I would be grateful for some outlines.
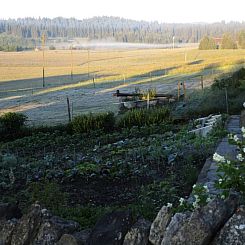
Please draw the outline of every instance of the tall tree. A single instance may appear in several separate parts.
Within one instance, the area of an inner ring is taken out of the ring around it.
[[[239,32],[238,37],[238,44],[240,48],[245,49],[245,30],[243,30]]]
[[[233,38],[232,37],[230,33],[225,33],[222,38],[221,49],[237,49],[237,45]]]
[[[200,41],[199,48],[201,50],[205,50],[216,49],[216,45],[214,39],[210,37],[206,36]]]

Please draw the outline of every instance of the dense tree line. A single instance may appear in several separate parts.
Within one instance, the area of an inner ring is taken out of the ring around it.
[[[233,22],[227,23],[223,22],[210,24],[199,23],[193,24],[176,24],[152,22],[129,20],[117,17],[96,17],[88,19],[80,20],[72,18],[68,19],[59,17],[54,19],[42,18],[37,19],[31,18],[0,20],[0,37],[4,32],[4,34],[28,40],[33,40],[40,41],[41,34],[45,32],[49,38],[75,38],[77,37],[95,39],[107,39],[109,38],[116,41],[125,42],[156,43],[171,43],[174,35],[177,42],[187,43],[198,42],[205,36],[219,37],[228,32],[233,35],[243,29],[245,30],[245,23]],[[34,42],[32,41],[27,44],[29,45]]]
[[[238,48],[245,49],[245,31],[243,30],[236,34],[235,36],[230,33],[224,33],[221,39],[221,41],[220,43],[216,43],[214,38],[213,37],[205,36],[202,38],[199,44],[199,49],[202,50],[219,49],[236,49]]]

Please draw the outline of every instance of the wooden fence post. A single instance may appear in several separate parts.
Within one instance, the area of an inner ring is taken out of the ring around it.
[[[183,82],[182,85],[183,85],[184,99],[186,99],[186,89],[185,82]]]
[[[204,88],[204,86],[203,75],[201,75],[201,85],[202,91]]]
[[[178,102],[180,98],[180,82],[178,82]]]
[[[67,97],[67,102],[68,114],[69,122],[71,122],[71,116],[70,103],[68,95]]]

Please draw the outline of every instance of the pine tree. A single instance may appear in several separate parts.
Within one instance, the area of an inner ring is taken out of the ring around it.
[[[245,30],[243,30],[239,32],[238,37],[238,44],[240,48],[245,49]]]
[[[237,49],[237,45],[235,41],[233,39],[230,33],[225,33],[223,36],[221,45],[221,49]]]
[[[201,50],[205,50],[216,49],[216,45],[214,39],[210,37],[206,36],[200,41],[199,48]]]

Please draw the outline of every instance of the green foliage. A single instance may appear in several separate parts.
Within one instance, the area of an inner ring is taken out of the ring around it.
[[[240,48],[245,49],[245,30],[243,30],[239,32],[238,37],[238,44]]]
[[[24,127],[26,122],[27,118],[24,114],[19,113],[15,113],[9,112],[10,113],[6,113],[1,116],[0,117],[0,134],[3,139],[10,137],[15,138],[13,137],[17,137],[20,134]]]
[[[117,126],[121,128],[125,128],[135,126],[141,127],[142,126],[148,126],[154,124],[160,124],[165,122],[169,120],[170,118],[170,110],[166,107],[157,107],[159,108],[145,109],[147,108],[141,109],[134,109],[123,114],[119,119],[117,123]]]
[[[155,182],[151,184],[142,187],[137,201],[137,206],[133,208],[138,210],[136,211],[138,212],[146,218],[152,220],[153,220],[158,211],[160,210],[162,206],[168,202],[176,202],[178,199],[178,193],[177,189],[173,186],[171,185],[169,181],[163,181],[159,182]]]
[[[216,49],[216,45],[214,39],[210,37],[206,36],[205,37],[204,36],[200,42],[199,47],[200,50],[207,50]]]
[[[230,33],[225,33],[222,38],[221,49],[237,49],[237,45],[235,41],[233,39]]]
[[[77,221],[80,225],[82,230],[83,229],[90,228],[94,226],[95,224],[103,215],[116,209],[116,207],[112,207],[94,206],[77,206],[73,207],[65,207],[55,212],[55,214],[60,216],[66,219],[71,220]]]
[[[34,46],[34,42],[33,40],[29,40],[19,37],[18,37],[14,35],[10,35],[5,33],[1,33],[0,31],[0,51],[12,52],[15,51],[22,51],[27,49],[27,47],[29,48],[33,48]]]
[[[46,208],[51,210],[52,211],[56,212],[67,206],[68,202],[68,197],[67,193],[63,192],[58,184],[54,182],[50,182],[47,181],[43,182],[34,182],[30,184],[29,191],[29,196],[30,194],[29,201],[31,203],[33,203],[37,201]]]
[[[233,75],[227,78],[217,79],[216,79],[212,85],[212,89],[216,89],[216,88],[220,89],[227,88],[231,89],[232,88],[239,88],[241,86],[242,82],[241,80],[245,80],[245,68],[242,68],[240,69],[232,74]]]
[[[76,133],[85,133],[90,132],[96,130],[102,130],[108,132],[113,130],[115,121],[114,114],[110,112],[108,113],[93,114],[91,113],[87,115],[83,115],[77,116],[72,120],[71,125],[72,130]]]
[[[179,199],[179,204],[177,207],[173,208],[173,212],[175,213],[179,212],[192,211],[195,209],[202,207],[208,204],[211,200],[209,193],[209,190],[207,186],[204,186],[200,184],[195,184],[194,183],[193,188],[191,195],[191,199],[193,199],[188,201],[186,199],[182,198]]]
[[[50,45],[52,46],[49,46],[49,50],[56,50],[56,47],[54,45]]]

